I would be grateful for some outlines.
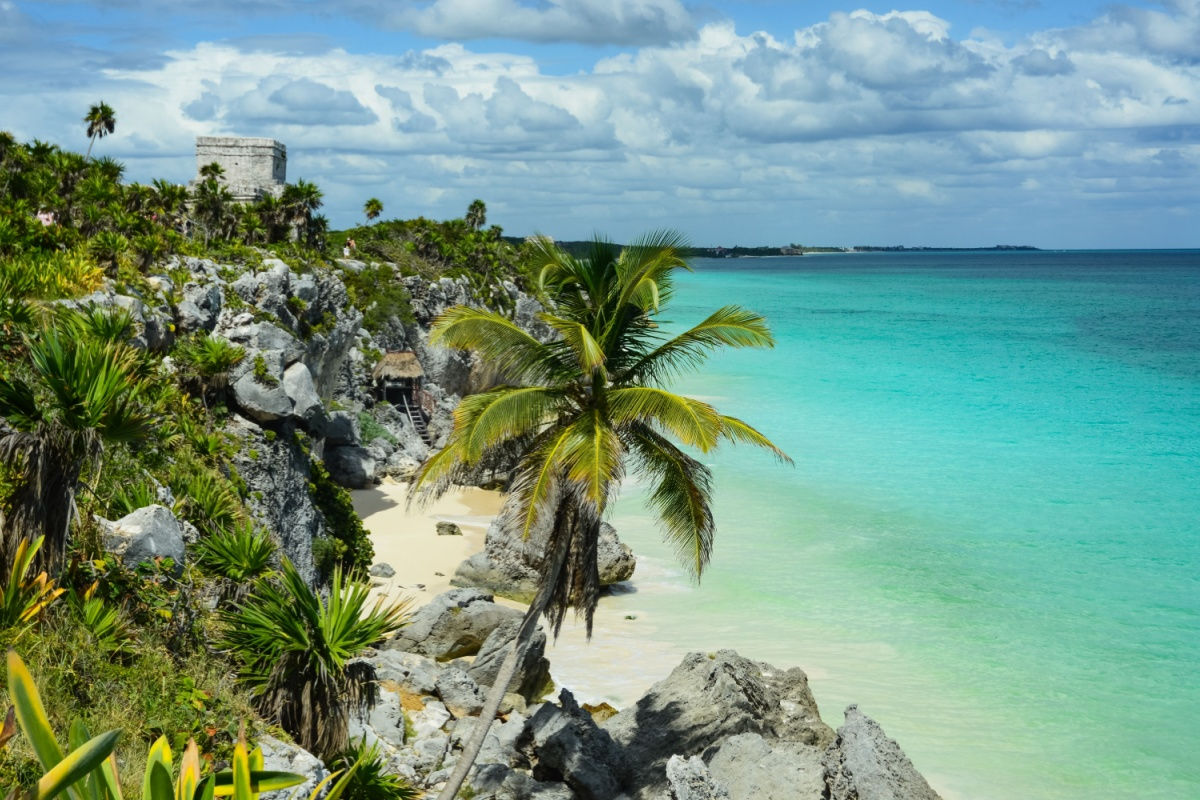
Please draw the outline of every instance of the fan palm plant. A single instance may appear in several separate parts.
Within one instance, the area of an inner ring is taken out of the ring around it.
[[[352,661],[359,652],[405,624],[406,604],[384,605],[381,598],[368,608],[368,586],[356,580],[344,578],[340,568],[334,570],[327,601],[318,596],[286,558],[277,582],[261,580],[253,594],[234,611],[223,614],[226,627],[225,642],[240,666],[239,679],[249,686],[258,710],[288,731],[301,746],[325,758],[342,752],[347,747],[349,711],[373,704],[374,670],[364,661]]]
[[[0,461],[21,477],[11,498],[0,541],[0,569],[6,570],[18,542],[45,534],[46,544],[39,553],[39,566],[52,572],[63,557],[76,508],[75,499],[84,469],[98,469],[106,442],[136,442],[148,434],[152,417],[140,407],[145,380],[137,376],[137,355],[126,345],[75,336],[67,326],[52,326],[24,340],[33,383],[14,377],[0,382],[0,415],[7,419],[0,427]]]
[[[628,464],[651,482],[650,502],[684,565],[698,578],[708,561],[714,536],[710,470],[675,443],[706,452],[724,440],[761,446],[785,461],[787,457],[757,430],[699,400],[673,393],[660,386],[682,370],[697,367],[715,348],[773,346],[765,318],[736,306],[721,307],[700,323],[673,337],[655,321],[672,292],[672,273],[687,266],[678,253],[684,245],[678,234],[654,233],[625,248],[597,239],[582,258],[570,256],[545,239],[535,241],[531,250],[554,311],[540,316],[557,334],[553,341],[541,342],[498,313],[460,306],[447,310],[434,324],[431,340],[453,347],[475,351],[511,383],[466,398],[459,406],[447,445],[424,464],[416,479],[417,493],[428,497],[470,477],[490,452],[514,442],[529,443],[515,470],[503,522],[544,545],[539,588],[489,696],[476,730],[441,797],[453,798],[475,758],[515,669],[518,651],[544,613],[557,634],[568,607],[584,616],[589,634],[599,591],[597,548],[601,519]]]
[[[377,198],[372,197],[365,202],[363,209],[364,215],[368,223],[379,217],[383,211],[383,203]]]

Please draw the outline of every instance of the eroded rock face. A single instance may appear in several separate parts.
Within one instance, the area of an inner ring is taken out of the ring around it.
[[[339,446],[326,450],[324,462],[332,479],[341,486],[352,489],[363,489],[373,486],[376,461],[368,449],[358,446]]]
[[[389,642],[388,647],[446,660],[476,654],[492,632],[505,621],[521,620],[522,612],[493,603],[493,595],[478,589],[453,589],[438,596],[415,613],[408,624]]]
[[[590,714],[581,709],[570,692],[564,688],[559,695],[559,705],[543,704],[529,718],[520,746],[529,753],[534,777],[543,780],[562,780],[583,800],[610,800],[619,796],[627,789],[630,778],[630,761],[608,733],[596,725]]]
[[[286,800],[292,796],[307,797],[317,785],[329,775],[324,763],[314,755],[296,745],[283,742],[266,734],[258,736],[257,744],[262,748],[264,770],[290,772],[305,776],[305,782],[299,786],[272,792],[265,792],[260,796],[265,800]]]
[[[171,558],[174,562],[176,575],[182,572],[185,558],[185,546],[182,527],[172,512],[162,505],[151,505],[138,509],[114,522],[104,520],[100,522],[104,530],[104,544],[106,549],[118,556],[126,567],[133,568],[145,561],[153,561],[157,558]]]
[[[798,669],[784,671],[746,659],[730,649],[711,654],[690,653],[665,680],[658,682],[634,707],[627,708],[605,722],[603,726],[624,749],[631,764],[638,764],[636,788],[640,797],[658,797],[666,790],[665,767],[671,755],[696,756],[738,734],[753,732],[770,741],[781,740],[822,748],[834,739],[834,733],[821,720],[803,672]]]
[[[829,747],[824,756],[825,782],[830,800],[940,800],[939,796],[918,772],[896,742],[888,737],[874,720],[861,712],[855,704],[845,710],[845,724],[837,730],[837,740]]]
[[[730,796],[727,790],[714,780],[703,760],[698,755],[685,759],[673,754],[668,761],[666,767],[666,776],[668,787],[667,800],[729,800]]]
[[[551,524],[548,516],[540,520],[526,540],[506,520],[508,514],[501,512],[490,525],[486,537],[484,550],[471,556],[459,565],[451,581],[453,585],[480,587],[521,602],[530,602],[536,594]],[[606,586],[630,579],[637,565],[631,549],[620,541],[614,528],[607,523],[602,523],[597,549],[598,569],[601,585]]]
[[[824,774],[821,748],[796,742],[769,741],[756,733],[743,733],[729,738],[710,751],[708,766],[713,778],[727,788],[730,796],[736,798],[754,798],[758,800],[792,800],[796,798],[821,798],[824,787]]]
[[[507,692],[521,695],[525,700],[531,702],[541,697],[551,687],[550,664],[545,655],[546,635],[539,627],[520,650],[517,669],[507,688]],[[474,661],[468,671],[481,686],[491,687],[509,651],[510,646],[523,621],[518,619],[503,622],[492,631],[482,645]]]

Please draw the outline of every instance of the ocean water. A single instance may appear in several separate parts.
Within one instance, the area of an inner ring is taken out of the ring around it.
[[[850,701],[879,720],[944,796],[985,800],[1200,797],[1200,251],[857,254],[738,260],[700,260],[680,283],[669,314],[674,325],[692,324],[720,305],[734,301],[766,314],[778,341],[773,351],[725,351],[676,386],[758,426],[796,460],[793,468],[745,447],[705,455],[715,474],[718,539],[711,567],[698,587],[688,582],[644,510],[641,485],[626,486],[612,520],[641,558],[635,592],[605,601],[607,627],[655,640],[636,667],[646,684],[666,674],[681,652],[732,647],[751,657],[806,668],[826,721],[835,726]],[[585,692],[628,703],[629,686],[593,675]]]

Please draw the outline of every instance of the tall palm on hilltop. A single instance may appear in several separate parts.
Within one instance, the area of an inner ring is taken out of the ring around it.
[[[415,481],[416,494],[435,495],[468,476],[495,449],[522,442],[526,448],[515,470],[504,521],[526,537],[539,525],[547,530],[539,588],[489,696],[480,719],[491,722],[515,670],[518,653],[544,613],[557,634],[569,606],[584,616],[589,631],[599,592],[597,546],[602,516],[628,465],[652,483],[650,502],[683,563],[698,577],[709,559],[714,533],[710,470],[674,442],[706,453],[723,440],[758,445],[786,460],[787,456],[754,428],[700,401],[664,390],[661,385],[682,370],[696,367],[716,348],[773,346],[764,317],[736,306],[722,307],[694,327],[671,337],[655,321],[672,292],[672,272],[688,267],[678,253],[685,243],[674,233],[654,233],[623,249],[597,239],[584,257],[572,257],[543,238],[532,245],[542,285],[554,305],[541,318],[558,334],[554,341],[541,342],[499,313],[460,306],[448,310],[435,322],[431,340],[453,347],[473,350],[512,382],[462,400],[447,445],[424,464]],[[440,798],[454,798],[487,732],[487,723],[478,727]]]
[[[368,223],[376,219],[382,214],[383,208],[383,203],[377,198],[372,197],[364,203],[363,212]]]
[[[102,101],[91,106],[83,119],[87,126],[86,131],[90,141],[86,157],[90,159],[90,154],[96,140],[110,134],[115,131],[116,119],[115,110]]]

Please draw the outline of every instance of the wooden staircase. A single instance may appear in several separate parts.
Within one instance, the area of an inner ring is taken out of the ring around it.
[[[432,447],[433,445],[432,437],[428,430],[428,422],[423,412],[419,406],[413,406],[407,397],[402,396],[402,407],[404,412],[412,424],[413,428],[427,446]]]

